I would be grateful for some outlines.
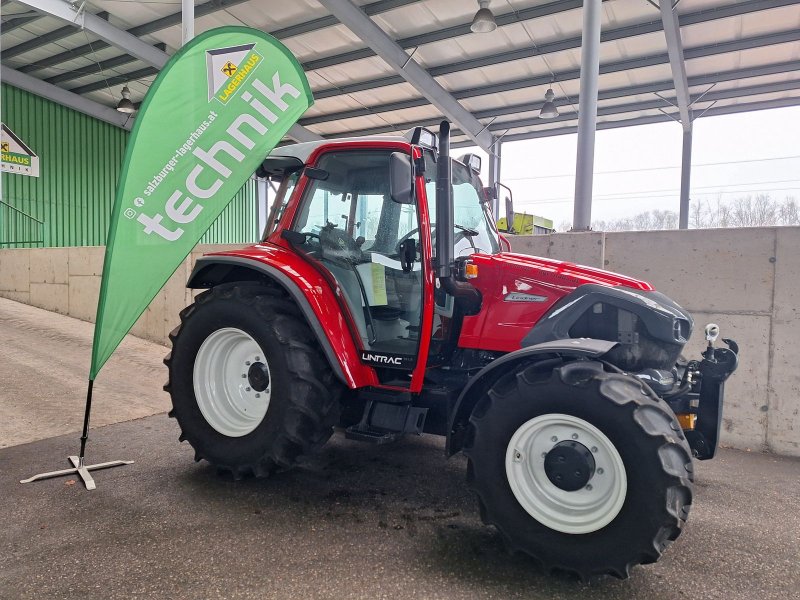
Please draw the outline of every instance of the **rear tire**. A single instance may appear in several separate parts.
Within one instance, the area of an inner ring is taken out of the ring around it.
[[[678,422],[666,404],[632,376],[604,372],[600,362],[574,361],[553,369],[529,364],[499,379],[474,409],[464,451],[468,458],[468,483],[477,495],[484,521],[497,527],[510,548],[532,555],[549,571],[561,570],[574,573],[583,579],[606,574],[626,579],[633,565],[656,562],[668,545],[678,537],[687,519],[691,503],[693,475],[691,453]],[[580,468],[570,470],[577,478],[573,489],[552,470],[556,459],[562,460],[553,450],[557,444],[579,448],[566,458],[578,457],[576,464],[590,467],[579,478]]]
[[[171,394],[173,409],[168,415],[177,419],[182,431],[180,441],[188,441],[195,450],[195,460],[205,459],[220,469],[231,472],[235,478],[247,475],[266,476],[275,470],[291,468],[304,455],[322,446],[328,440],[339,417],[339,397],[342,386],[336,379],[314,336],[294,304],[276,288],[248,283],[219,285],[198,295],[194,303],[181,312],[181,324],[169,335],[174,349],[164,360],[169,369],[169,380],[163,388]]]

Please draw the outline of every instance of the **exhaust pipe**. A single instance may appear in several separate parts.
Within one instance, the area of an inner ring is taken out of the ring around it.
[[[437,164],[436,195],[436,276],[442,279],[451,277],[451,270],[454,259],[454,213],[451,180],[450,144],[450,123],[446,120],[441,122],[439,130],[439,143]]]
[[[435,273],[440,285],[448,294],[452,295],[465,314],[470,315],[479,312],[481,304],[481,293],[469,283],[453,279],[452,272],[454,261],[454,210],[450,150],[450,123],[446,120],[441,122],[439,132],[439,145],[437,163],[436,192],[436,239],[435,248],[436,252]]]

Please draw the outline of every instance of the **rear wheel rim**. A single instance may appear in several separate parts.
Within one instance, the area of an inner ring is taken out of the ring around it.
[[[516,430],[507,447],[505,463],[507,480],[516,499],[529,515],[547,527],[560,532],[572,534],[586,534],[603,528],[615,518],[624,504],[627,490],[627,479],[624,464],[616,448],[606,435],[589,422],[571,415],[553,413],[540,416],[525,422]],[[568,440],[578,442],[590,450],[595,463],[594,472],[584,487],[575,491],[567,491],[556,486],[548,477],[545,470],[545,458],[556,445]]]
[[[236,328],[223,328],[215,331],[208,336],[198,350],[193,367],[193,387],[198,407],[206,421],[214,430],[228,437],[241,437],[254,431],[263,420],[269,407],[272,385],[268,363],[261,347],[248,333]]]

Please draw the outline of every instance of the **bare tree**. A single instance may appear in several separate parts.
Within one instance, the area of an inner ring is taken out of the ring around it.
[[[689,224],[690,228],[710,228],[757,227],[783,225],[800,225],[800,206],[792,196],[780,201],[772,199],[769,195],[761,194],[754,196],[741,197],[728,202],[723,201],[721,197],[713,201],[690,201]],[[627,217],[610,220],[595,220],[592,229],[599,231],[621,231],[674,229],[678,227],[678,216],[676,212],[665,210],[655,210],[640,213]],[[570,225],[566,223],[561,226],[568,230]]]

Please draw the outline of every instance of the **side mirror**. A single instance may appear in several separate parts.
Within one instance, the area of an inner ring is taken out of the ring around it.
[[[496,182],[494,190],[494,197],[499,214],[505,214],[497,222],[504,221],[505,227],[497,226],[501,231],[513,234],[519,233],[516,229],[515,217],[512,194],[510,188],[499,182]]]
[[[390,155],[389,179],[390,185],[390,195],[393,201],[402,204],[413,204],[414,201],[412,167],[411,157],[401,152],[395,152]]]

